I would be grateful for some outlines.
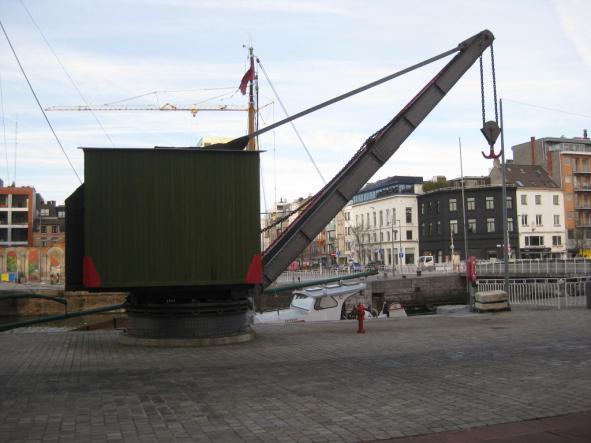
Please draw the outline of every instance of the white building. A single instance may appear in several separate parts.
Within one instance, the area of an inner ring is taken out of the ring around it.
[[[539,166],[508,163],[506,169],[507,183],[516,185],[516,203],[520,258],[566,258],[566,232],[564,216],[564,197],[562,191],[543,168]],[[492,183],[499,184],[501,180],[501,172],[498,166],[493,169],[490,176]]]
[[[418,225],[417,194],[422,191],[422,177],[411,177],[395,176],[373,183],[369,183],[357,194],[353,198],[350,205],[345,208],[345,254],[349,262],[357,262],[365,264],[378,262],[388,267],[393,267],[402,264],[416,264],[418,259]]]

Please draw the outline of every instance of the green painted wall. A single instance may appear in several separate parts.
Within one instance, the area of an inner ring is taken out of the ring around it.
[[[259,152],[188,149],[101,149],[85,148],[84,239],[85,255],[92,257],[101,279],[102,288],[123,288],[164,286],[226,285],[243,284],[253,255],[260,252],[259,189]]]

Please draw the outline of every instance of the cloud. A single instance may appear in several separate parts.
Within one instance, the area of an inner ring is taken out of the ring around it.
[[[591,9],[588,0],[556,0],[554,4],[564,31],[589,69],[591,71],[591,29],[588,24],[591,23]]]

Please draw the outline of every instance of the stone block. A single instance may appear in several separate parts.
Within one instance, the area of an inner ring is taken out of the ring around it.
[[[498,290],[494,290],[492,291],[480,291],[475,293],[475,301],[482,303],[494,303],[506,301],[508,300],[508,296],[506,291]]]

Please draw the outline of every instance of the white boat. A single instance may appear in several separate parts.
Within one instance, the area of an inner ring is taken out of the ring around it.
[[[310,287],[300,290],[293,291],[293,298],[289,308],[285,309],[255,314],[254,319],[254,323],[267,323],[309,321],[317,321],[338,320],[342,318],[345,301],[350,297],[357,294],[366,289],[366,284],[363,282],[346,282],[344,281],[339,284],[329,284],[322,286]]]

